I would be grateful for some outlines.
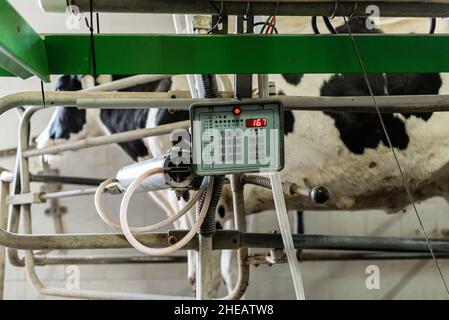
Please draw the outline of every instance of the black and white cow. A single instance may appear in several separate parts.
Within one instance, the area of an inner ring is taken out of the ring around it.
[[[306,188],[324,184],[331,192],[333,197],[324,205],[317,206],[304,196],[292,196],[285,199],[290,210],[305,210],[343,209],[348,210],[382,209],[388,212],[396,212],[410,204],[403,188],[399,174],[376,114],[319,112],[315,111],[295,111],[285,113],[285,167],[281,174],[282,179]],[[417,114],[392,114],[383,116],[408,184],[417,202],[439,195],[449,200],[449,113],[421,113]],[[146,127],[154,127],[162,124],[188,119],[187,111],[170,113],[166,110],[100,110],[98,115],[90,116],[82,110],[59,108],[55,113],[47,129],[39,138],[39,146],[44,146],[52,140],[66,139],[83,131],[90,118],[95,118],[111,133]],[[302,75],[290,74],[286,75],[271,75],[269,79],[275,82],[279,91],[286,95],[323,96],[365,96],[369,94],[362,75],[356,74]],[[422,74],[370,74],[369,79],[376,95],[398,95],[435,94],[447,92],[447,75],[434,73]],[[120,144],[134,161],[146,156],[155,156],[166,151],[169,147],[168,140],[153,137],[146,140]],[[274,209],[271,191],[247,184],[245,188],[245,207],[248,214]],[[218,211],[229,221],[232,215],[231,191],[225,187]],[[65,76],[60,79],[57,88],[67,90],[76,90],[80,88],[80,79],[75,76]],[[173,85],[169,79],[139,87],[138,91],[168,91]],[[352,32],[357,33],[367,32],[363,18],[350,20]],[[223,277],[230,283],[229,256],[225,256],[228,265],[224,269]],[[346,33],[345,27],[338,27],[337,32]]]

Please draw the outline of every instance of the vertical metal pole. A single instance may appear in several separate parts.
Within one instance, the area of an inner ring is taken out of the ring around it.
[[[10,188],[10,182],[6,181],[0,180],[0,228],[5,230],[7,228],[8,212],[7,196],[8,196]],[[4,298],[4,292],[5,270],[5,262],[6,250],[4,246],[0,246],[0,299],[3,300]]]
[[[212,287],[212,241],[213,237],[199,234],[199,250],[197,256],[197,263],[196,296],[197,300],[210,300],[213,298]]]
[[[215,224],[215,213],[213,212],[211,217],[209,212],[201,228],[198,236],[199,242],[199,246],[197,256],[196,285],[196,300],[210,300],[213,298],[212,285],[212,271],[213,267],[212,258],[212,252],[213,232],[211,235],[207,232],[203,233],[203,228],[212,222]],[[212,26],[211,20],[201,19],[193,19],[194,23],[199,24],[193,29],[196,29],[196,33],[206,33]],[[207,90],[203,89],[199,91],[199,96],[204,98]],[[202,76],[198,74],[198,79],[197,84],[203,85]],[[213,34],[217,32],[217,30],[213,30]],[[210,183],[214,183],[212,178]],[[204,203],[204,205],[210,205],[205,203]]]
[[[258,82],[259,98],[265,98],[269,97],[269,88],[268,75],[266,74],[259,74],[258,77]]]
[[[241,174],[235,174],[230,177],[231,188],[233,199],[233,205],[235,224],[235,229],[241,232],[247,232],[246,219],[245,209],[244,202],[244,196],[243,192],[244,188],[243,184],[241,182]],[[237,281],[237,285],[234,290],[229,296],[230,299],[240,299],[245,292],[249,284],[250,270],[248,265],[247,260],[249,253],[249,248],[240,248],[237,255],[238,261],[237,260],[238,265],[239,275]]]
[[[253,74],[235,74],[235,96],[238,98],[252,98],[252,80]],[[243,16],[237,16],[236,33],[239,34],[247,33],[248,34],[253,33],[254,29],[254,16],[247,16],[246,21]],[[244,28],[246,23],[246,29]]]
[[[234,174],[230,176],[231,189],[232,191],[235,229],[241,232],[246,232],[246,218],[244,202],[243,185],[241,182],[241,174]],[[237,285],[229,295],[229,299],[240,299],[247,289],[249,281],[249,266],[247,263],[247,259],[249,251],[246,247],[238,250],[238,261],[239,277],[237,281]],[[253,83],[252,78],[253,74],[235,74],[235,91],[234,95],[239,98],[252,98],[252,87]],[[243,16],[237,16],[236,33],[253,33],[254,29],[254,16],[247,16],[245,21]],[[246,23],[246,31],[244,25]]]

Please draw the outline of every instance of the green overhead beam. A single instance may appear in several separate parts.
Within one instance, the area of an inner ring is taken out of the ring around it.
[[[347,35],[176,35],[95,35],[95,54],[98,74],[181,74],[218,73],[356,73],[361,71],[350,39]],[[356,35],[355,40],[368,72],[449,72],[449,35]],[[0,76],[5,76],[9,74],[18,75],[18,71],[22,71],[21,76],[25,77],[34,73],[48,81],[48,74],[93,74],[90,41],[89,35],[46,35],[43,42],[34,39],[34,45],[27,46],[23,43],[31,43],[33,36],[25,36],[12,33],[9,26],[7,36],[0,32],[0,45],[4,46],[9,44],[10,52],[14,52],[16,58],[6,61],[18,61],[17,57],[22,57],[21,61],[31,61],[27,65],[34,65],[34,68],[12,68],[0,60]],[[0,0],[0,7],[6,3]],[[0,25],[6,24],[3,18]],[[43,50],[37,49],[45,45]]]
[[[95,35],[96,62],[98,74],[141,74],[246,73],[352,73],[361,72],[359,67],[350,38],[346,35],[281,35],[277,36],[257,35]],[[449,35],[356,35],[355,40],[368,72],[449,72]],[[92,66],[89,35],[46,35],[45,40],[51,74],[92,74]]]
[[[50,79],[44,41],[42,37],[36,33],[6,0],[0,0],[0,75],[6,75],[11,74],[22,78],[26,78],[35,75],[45,81],[49,81]]]
[[[1,68],[0,69],[0,77],[10,77],[14,76],[14,75],[7,71]]]

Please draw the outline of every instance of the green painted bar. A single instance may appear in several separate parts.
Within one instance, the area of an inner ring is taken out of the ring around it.
[[[44,42],[42,37],[38,35],[6,0],[0,0],[0,67],[4,71],[0,71],[0,75],[12,74],[23,78],[27,78],[35,74],[44,81],[50,81],[49,72]]]
[[[14,77],[14,75],[7,71],[1,68],[0,69],[0,77]]]
[[[267,35],[95,35],[95,41],[97,70],[98,74],[119,74],[234,73],[348,73],[361,72],[349,36],[348,35],[281,35],[277,36]],[[368,72],[449,72],[449,35],[356,35],[356,42]],[[46,35],[45,40],[51,74],[92,74],[89,35]]]

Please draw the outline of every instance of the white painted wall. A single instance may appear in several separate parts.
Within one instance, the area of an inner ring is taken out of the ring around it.
[[[307,299],[439,299],[446,298],[434,264],[430,261],[367,262],[313,262],[301,263],[304,280]],[[114,290],[133,292],[186,295],[191,293],[186,278],[186,266],[177,265],[122,266],[81,266],[81,289]],[[306,232],[312,234],[421,236],[412,210],[400,214],[388,215],[378,211],[360,212],[306,212]],[[108,146],[74,153],[68,153],[57,159],[61,174],[72,175],[106,177],[113,176],[119,167],[131,161],[117,146]],[[294,297],[287,265],[251,268],[251,281],[246,297],[253,299],[288,299]],[[172,32],[171,19],[168,15],[139,15],[101,14],[101,32]],[[61,202],[69,209],[63,220],[67,232],[112,232],[95,214],[92,198],[80,198]],[[56,14],[44,14],[40,12],[36,1],[9,0],[39,33],[67,33],[64,16]],[[435,199],[418,205],[430,236],[436,237],[449,234],[449,223],[448,206],[442,199]],[[7,264],[5,299],[44,299],[27,281],[24,270],[13,267]],[[137,196],[132,206],[131,221],[137,224],[151,223],[163,218],[162,212],[145,196]],[[15,147],[17,143],[17,117],[13,110],[0,118],[0,149]],[[35,78],[25,80],[0,78],[0,96],[15,92],[30,90],[39,90],[39,80]],[[39,275],[48,286],[65,287],[65,266],[39,268]],[[36,233],[53,232],[52,219],[44,214],[45,204],[33,208],[33,225]],[[274,212],[266,212],[255,217],[253,229],[259,232],[270,232],[278,228]],[[371,264],[379,265],[381,275],[381,290],[367,290],[365,286],[365,268]],[[51,111],[43,111],[35,117],[32,130],[34,135],[43,130]],[[117,212],[119,199],[112,197],[108,204],[110,212]],[[0,159],[0,166],[13,169],[13,159]],[[442,268],[449,281],[449,263],[441,261]],[[69,252],[75,254],[95,253],[93,251]],[[148,214],[139,216],[142,211]],[[48,90],[52,87],[46,84]],[[133,250],[119,250],[129,252]]]

